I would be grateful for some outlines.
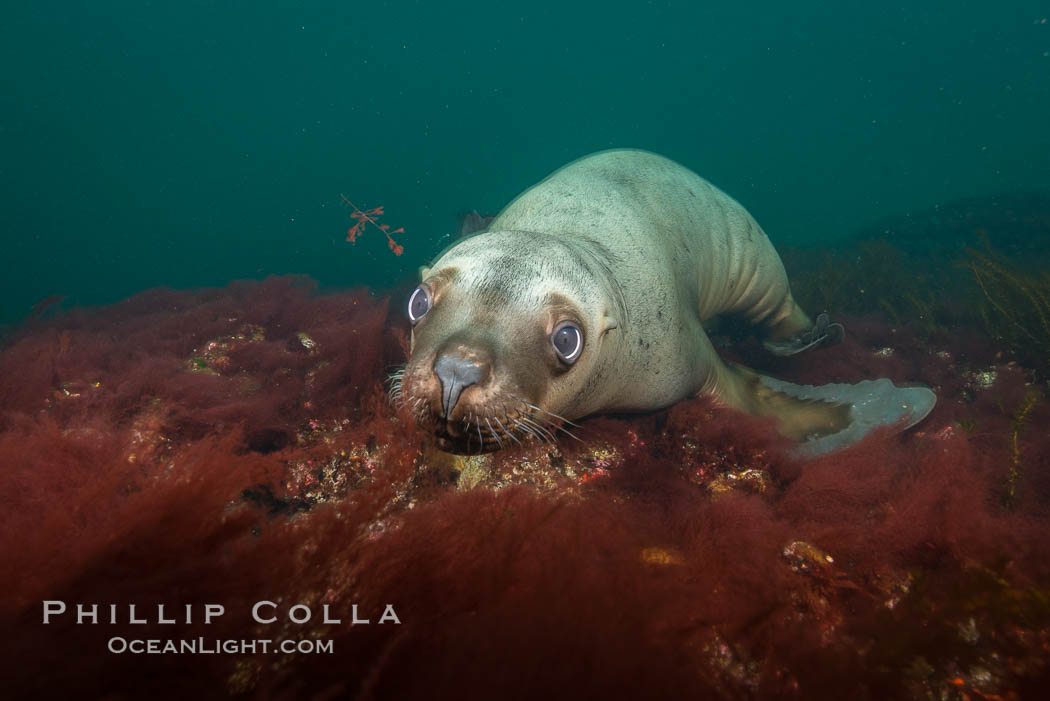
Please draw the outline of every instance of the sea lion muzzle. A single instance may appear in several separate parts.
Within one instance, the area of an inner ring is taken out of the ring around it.
[[[441,385],[441,396],[443,417],[447,420],[455,407],[463,390],[482,381],[487,369],[487,363],[479,359],[475,353],[464,354],[461,350],[440,355],[434,363],[433,370]]]

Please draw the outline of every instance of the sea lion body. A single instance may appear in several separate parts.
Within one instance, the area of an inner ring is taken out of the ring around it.
[[[583,250],[592,246],[608,265],[622,301],[621,341],[614,372],[602,378],[606,391],[601,407],[581,406],[578,411],[630,411],[662,408],[703,391],[721,397],[727,390],[721,371],[723,366],[702,325],[718,315],[735,314],[787,337],[813,325],[792,298],[784,266],[764,231],[739,203],[693,172],[664,157],[638,150],[615,150],[593,155],[569,164],[519,196],[489,224],[490,231],[543,231]]]
[[[482,232],[453,244],[420,274],[430,305],[415,324],[411,356],[397,392],[435,432],[446,449],[490,448],[529,434],[549,437],[558,422],[596,413],[655,410],[701,393],[715,397],[722,404],[755,414],[773,414],[782,433],[800,441],[843,432],[856,419],[850,415],[853,397],[802,397],[789,385],[722,361],[704,331],[704,322],[721,315],[734,315],[757,325],[770,341],[795,338],[813,328],[812,320],[794,302],[782,262],[763,230],[739,203],[688,169],[658,155],[638,150],[612,150],[588,156],[565,166],[517,197]],[[560,324],[580,329],[583,352],[569,364],[550,346]],[[930,409],[915,405],[916,396],[908,396],[902,416],[913,423]]]

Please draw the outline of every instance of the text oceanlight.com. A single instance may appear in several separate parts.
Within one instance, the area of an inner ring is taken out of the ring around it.
[[[275,653],[288,654],[332,654],[334,641],[305,639],[297,640],[288,639],[275,641],[268,639],[244,640],[229,639],[225,640],[203,638],[176,640],[142,639],[128,639],[121,637],[109,638],[107,648],[113,654],[237,654]]]

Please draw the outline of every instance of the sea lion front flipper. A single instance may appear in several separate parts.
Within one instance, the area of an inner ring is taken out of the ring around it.
[[[843,324],[831,321],[827,313],[821,313],[809,330],[805,331],[790,339],[783,341],[766,340],[763,344],[768,351],[777,356],[792,356],[814,347],[822,345],[832,345],[842,342],[845,334]]]
[[[801,457],[813,457],[841,449],[860,441],[874,429],[883,426],[895,426],[901,431],[915,425],[929,414],[936,402],[936,395],[924,386],[898,387],[888,379],[869,380],[854,384],[798,385],[762,375],[738,365],[729,368],[737,378],[735,394],[742,409],[760,415],[769,415],[776,418],[778,432],[800,442],[794,453]]]
[[[459,236],[460,238],[472,235],[487,230],[494,217],[490,215],[483,215],[478,213],[476,209],[459,216]]]

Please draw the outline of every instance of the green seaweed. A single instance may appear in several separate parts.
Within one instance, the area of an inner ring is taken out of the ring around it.
[[[961,328],[972,328],[999,342],[1003,351],[1040,377],[1050,377],[1050,273],[1044,270],[1027,270],[1025,260],[995,251],[982,231],[977,233],[985,242],[985,251],[963,246],[954,265],[945,265],[943,259],[903,251],[886,240],[874,239],[839,248],[786,250],[784,263],[791,272],[793,294],[802,306],[813,313],[826,311],[833,315],[880,314],[895,326],[908,326],[924,341],[937,332],[951,333]]]
[[[935,266],[906,253],[885,240],[873,239],[858,243],[854,248],[825,250],[814,256],[812,251],[791,251],[785,257],[792,274],[792,292],[803,307],[812,311],[851,315],[881,313],[893,324],[911,326],[921,338],[926,338],[937,329],[955,322],[955,315],[949,311],[956,298],[942,293],[946,282],[940,279],[945,273]]]
[[[1012,507],[1018,502],[1018,486],[1022,471],[1021,467],[1022,457],[1020,438],[1029,419],[1032,411],[1039,401],[1039,394],[1033,390],[1029,390],[1026,394],[1017,410],[1011,415],[1010,460],[1003,499],[1004,505],[1008,508]]]
[[[1005,348],[1027,366],[1046,376],[1050,370],[1050,274],[1045,271],[1031,272],[1023,270],[1020,264],[997,253],[986,242],[986,251],[982,252],[971,248],[964,249],[969,257],[964,264],[971,273],[982,297],[977,309],[981,324],[988,333],[1002,342]]]

